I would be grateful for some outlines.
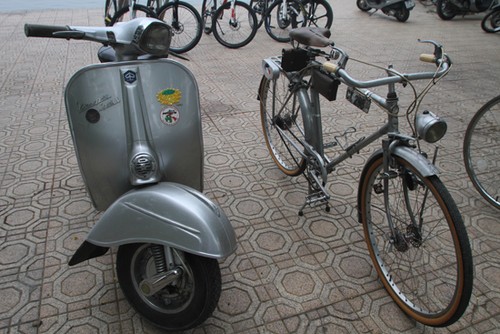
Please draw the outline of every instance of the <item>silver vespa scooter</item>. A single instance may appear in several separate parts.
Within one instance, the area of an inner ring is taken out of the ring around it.
[[[415,7],[415,0],[356,0],[357,7],[363,11],[368,11],[372,9],[376,11],[380,9],[386,15],[395,17],[398,21],[403,22],[407,21],[410,15],[410,11]]]
[[[105,211],[70,261],[70,266],[105,254],[110,247],[118,246],[116,271],[120,285],[129,302],[142,316],[163,329],[177,331],[195,327],[208,318],[216,307],[221,291],[221,275],[217,259],[225,258],[236,250],[235,233],[228,219],[221,209],[201,193],[203,186],[203,149],[198,86],[192,73],[179,62],[167,59],[171,35],[171,28],[162,21],[148,18],[140,18],[110,27],[93,27],[25,25],[25,36],[91,40],[108,46],[99,51],[102,58],[111,57],[117,61],[86,66],[73,75],[65,88],[65,100],[68,119],[81,172],[91,198],[96,209]]]

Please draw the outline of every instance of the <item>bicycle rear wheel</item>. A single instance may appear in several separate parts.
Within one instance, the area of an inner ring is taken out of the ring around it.
[[[306,165],[306,161],[298,150],[303,147],[300,141],[305,142],[303,122],[297,95],[289,91],[289,81],[286,74],[282,73],[277,80],[269,80],[264,76],[262,77],[259,89],[260,113],[265,142],[273,160],[282,172],[290,176],[296,176],[301,174],[305,169]]]
[[[202,10],[201,15],[202,19],[203,29],[206,34],[210,34],[212,31],[212,18],[214,14],[217,9],[216,4],[216,0],[203,0],[202,6]]]
[[[249,4],[253,11],[256,15],[257,19],[257,29],[261,27],[264,21],[266,7],[265,9],[265,3],[268,1],[273,1],[271,0],[250,0]]]
[[[129,15],[125,15],[130,12],[129,11],[129,6],[125,6],[116,12],[115,14],[112,18],[109,25],[113,25],[117,22],[120,22],[130,20]],[[152,10],[145,6],[141,5],[135,4],[133,9],[134,9],[136,18],[137,17],[150,17],[157,18],[156,13]]]
[[[362,173],[359,186],[358,199],[359,216],[364,229],[365,238],[371,258],[379,277],[387,291],[401,309],[414,319],[426,325],[439,327],[450,325],[459,319],[467,307],[471,296],[473,276],[472,256],[468,238],[461,216],[452,198],[437,176],[423,177],[408,161],[396,156],[389,172],[384,172],[382,151],[378,151],[367,162]],[[388,225],[393,224],[393,231]]]
[[[202,20],[196,9],[188,3],[181,1],[169,2],[163,6],[158,11],[158,18],[162,20],[172,27],[172,38],[170,46],[170,51],[177,53],[183,53],[188,51],[195,47],[201,39],[202,31]]]
[[[232,1],[229,1],[218,8],[213,17],[212,30],[214,36],[219,43],[229,48],[239,48],[244,46],[251,42],[257,31],[257,19],[254,12],[247,3],[235,1],[234,12],[231,8]]]
[[[324,0],[313,0],[306,4],[307,19],[307,25],[312,26],[324,28],[330,28],[333,22],[333,12],[332,8],[328,2]]]
[[[464,163],[468,174],[474,186],[481,195],[484,198],[496,208],[500,209],[500,145],[499,141],[500,129],[500,94],[480,108],[473,117],[468,126],[464,139],[463,149]]]
[[[301,10],[301,5],[296,0],[284,0],[286,1],[277,0],[269,7],[264,20],[266,31],[270,37],[279,42],[290,42],[289,31],[298,27],[302,27],[306,25],[306,18]]]

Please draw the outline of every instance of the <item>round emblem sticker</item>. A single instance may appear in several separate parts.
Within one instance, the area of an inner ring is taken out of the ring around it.
[[[171,106],[170,106],[165,109],[163,109],[160,113],[161,122],[167,125],[175,125],[179,120],[180,116],[179,111],[175,108]]]

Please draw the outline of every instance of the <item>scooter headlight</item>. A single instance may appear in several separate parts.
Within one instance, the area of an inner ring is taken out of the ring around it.
[[[168,55],[171,38],[172,34],[170,26],[162,22],[151,22],[142,32],[139,27],[136,32],[141,34],[139,38],[139,45],[140,49],[149,54],[156,56],[164,56]]]
[[[430,143],[434,143],[441,139],[445,134],[447,130],[447,126],[446,122],[431,112],[429,111],[424,111],[421,115],[417,115],[416,122],[416,127],[419,137],[426,141]]]

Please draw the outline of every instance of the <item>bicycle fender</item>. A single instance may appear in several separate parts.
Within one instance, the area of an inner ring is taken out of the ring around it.
[[[116,200],[108,209],[90,232],[86,240],[75,253],[70,262],[70,266],[97,256],[103,255],[109,247],[132,243],[153,243],[175,248],[193,254],[211,258],[222,258],[226,257],[235,251],[237,245],[234,231],[227,217],[221,209],[201,193],[189,187],[175,183],[164,182],[151,186],[131,190]]]
[[[417,153],[414,149],[408,147],[402,146],[397,146],[391,150],[391,154],[399,157],[409,162],[423,177],[427,177],[440,174],[438,168],[421,154]]]

